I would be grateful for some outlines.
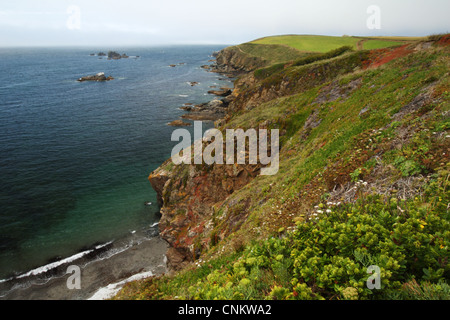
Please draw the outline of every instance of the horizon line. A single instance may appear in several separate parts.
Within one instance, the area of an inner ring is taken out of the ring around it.
[[[34,44],[30,45],[26,44],[15,44],[7,45],[0,44],[0,48],[81,48],[79,47],[87,48],[91,48],[103,46],[128,47],[150,47],[173,46],[184,46],[191,45],[189,46],[225,45],[230,46],[257,41],[265,38],[285,36],[313,36],[334,37],[338,38],[343,37],[368,38],[382,38],[386,37],[393,38],[399,37],[400,38],[411,38],[411,40],[419,38],[424,38],[436,34],[447,34],[450,32],[440,32],[422,36],[420,35],[372,35],[368,36],[364,35],[347,35],[311,34],[297,34],[293,33],[269,35],[256,38],[243,42],[227,43],[213,42],[209,41],[201,42],[197,41],[189,42],[163,42],[151,44],[136,43],[134,44],[72,44]]]

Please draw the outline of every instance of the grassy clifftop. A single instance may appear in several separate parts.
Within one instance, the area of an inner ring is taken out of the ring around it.
[[[426,41],[426,38],[414,37],[364,37],[342,36],[343,37],[329,36],[303,35],[286,35],[280,36],[266,37],[252,41],[253,44],[276,45],[281,45],[297,49],[297,50],[307,52],[327,52],[342,46],[349,46],[355,49],[376,49],[390,47],[403,44],[407,42],[422,41]]]
[[[172,262],[183,263],[183,269],[161,277],[130,283],[118,294],[117,299],[446,299],[450,298],[448,249],[450,244],[450,161],[450,113],[450,35],[445,35],[425,41],[409,42],[396,47],[372,50],[346,51],[302,61],[306,57],[290,56],[273,62],[286,61],[265,73],[248,71],[236,81],[228,116],[217,124],[218,130],[259,128],[280,129],[280,169],[274,176],[258,176],[258,167],[246,165],[173,165],[169,160],[151,175],[152,181],[162,181],[158,186],[163,206],[162,234],[172,243]],[[367,268],[372,265],[379,267],[381,289],[369,289]]]

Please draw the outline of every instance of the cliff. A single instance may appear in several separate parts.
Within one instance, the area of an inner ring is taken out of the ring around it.
[[[239,165],[175,164],[169,159],[148,177],[157,194],[162,216],[160,223],[161,236],[169,242],[168,261],[171,270],[184,270],[194,282],[177,278],[175,287],[160,287],[156,278],[145,284],[148,297],[173,297],[177,287],[182,296],[192,298],[241,298],[253,291],[253,298],[293,298],[348,297],[350,293],[366,297],[361,280],[366,274],[361,261],[354,253],[356,248],[377,259],[398,283],[406,283],[412,274],[421,279],[423,268],[436,271],[436,279],[446,278],[449,271],[439,260],[448,243],[442,229],[448,228],[446,205],[450,200],[445,190],[448,186],[449,141],[448,112],[450,103],[449,56],[448,35],[428,41],[409,43],[399,46],[368,51],[338,50],[327,54],[305,55],[258,59],[236,47],[227,48],[216,54],[217,63],[210,69],[236,76],[235,88],[229,99],[226,116],[216,122],[216,128],[224,133],[226,129],[278,129],[280,134],[280,160],[278,173],[271,176],[261,176],[262,165],[243,164]],[[409,247],[407,237],[410,227],[432,244],[432,257],[425,258],[420,245]],[[341,270],[333,271],[337,262],[329,260],[334,256],[346,261]],[[353,265],[350,278],[339,275],[348,265]],[[385,264],[384,256],[388,250],[396,263]],[[260,284],[248,282],[256,274]],[[224,286],[218,291],[209,281]],[[319,266],[312,271],[305,268],[312,265]],[[210,143],[204,140],[203,148]]]
[[[336,57],[329,59],[319,59],[314,63],[297,66],[293,62],[283,64],[283,67],[258,80],[256,68],[264,69],[267,63],[260,59],[254,59],[233,46],[216,54],[217,62],[212,68],[217,72],[239,75],[227,110],[228,114],[225,118],[216,122],[218,128],[224,132],[228,128],[279,128],[282,146],[289,159],[296,152],[291,140],[295,132],[298,137],[297,143],[305,143],[314,129],[326,121],[327,114],[331,112],[361,88],[363,84],[363,70],[368,70],[381,56],[386,57],[397,49],[374,51],[345,51]],[[246,195],[245,187],[256,178],[264,180],[259,174],[260,165],[175,165],[169,160],[150,175],[149,179],[158,196],[162,216],[160,224],[161,236],[168,241],[171,247],[168,253],[169,265],[174,269],[180,269],[196,259],[213,246],[238,230],[247,219],[251,207],[266,201],[266,197],[260,197],[262,187],[257,183],[252,184],[252,195]],[[322,175],[330,175],[318,183],[314,177],[308,177],[310,186],[321,186],[316,192],[325,186],[325,192],[331,193],[349,182],[351,170],[357,169],[357,163],[347,167],[344,173],[336,173],[336,164],[329,165]],[[307,100],[305,111],[298,114],[296,104],[284,102],[291,97],[302,97],[315,96]],[[374,108],[368,101],[355,115],[359,121],[368,114],[363,110]],[[319,138],[320,144],[306,148],[312,153],[315,148],[322,148],[331,137]],[[309,195],[302,205],[308,207],[318,200],[317,196]],[[273,106],[273,100],[277,104],[285,104],[284,108],[273,113],[267,113]],[[247,116],[232,117],[238,112],[244,112]],[[376,155],[372,152],[364,157],[366,160]],[[413,53],[415,46],[411,45],[410,50],[403,54]],[[343,113],[341,119],[351,117]],[[276,223],[277,227],[281,227],[283,223]],[[348,74],[348,80],[342,80]]]

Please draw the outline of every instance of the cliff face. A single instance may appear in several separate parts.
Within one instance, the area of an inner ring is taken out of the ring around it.
[[[152,173],[149,177],[150,182],[157,193],[162,215],[159,226],[162,237],[171,245],[167,254],[169,267],[176,270],[182,268],[194,259],[199,257],[203,251],[209,247],[210,243],[216,241],[215,237],[223,238],[235,229],[240,219],[230,221],[228,226],[218,234],[212,235],[214,224],[213,220],[218,208],[222,206],[233,192],[243,187],[259,173],[260,166],[256,165],[221,165],[215,166],[189,165],[183,164],[175,166],[169,161]]]
[[[222,50],[215,54],[216,63],[211,66],[210,71],[220,73],[231,77],[235,77],[247,73],[265,65],[267,62],[263,59],[259,57],[252,56],[242,51],[238,46],[234,46]]]

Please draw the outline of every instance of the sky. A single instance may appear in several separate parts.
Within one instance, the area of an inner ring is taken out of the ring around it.
[[[97,46],[101,45],[130,46],[146,46],[166,44],[238,44],[266,36],[286,34],[311,34],[340,36],[344,35],[373,36],[424,36],[432,34],[450,32],[450,0],[271,0],[228,0],[224,1],[204,0],[166,0],[162,1],[142,0],[0,0],[0,47],[29,46]]]

